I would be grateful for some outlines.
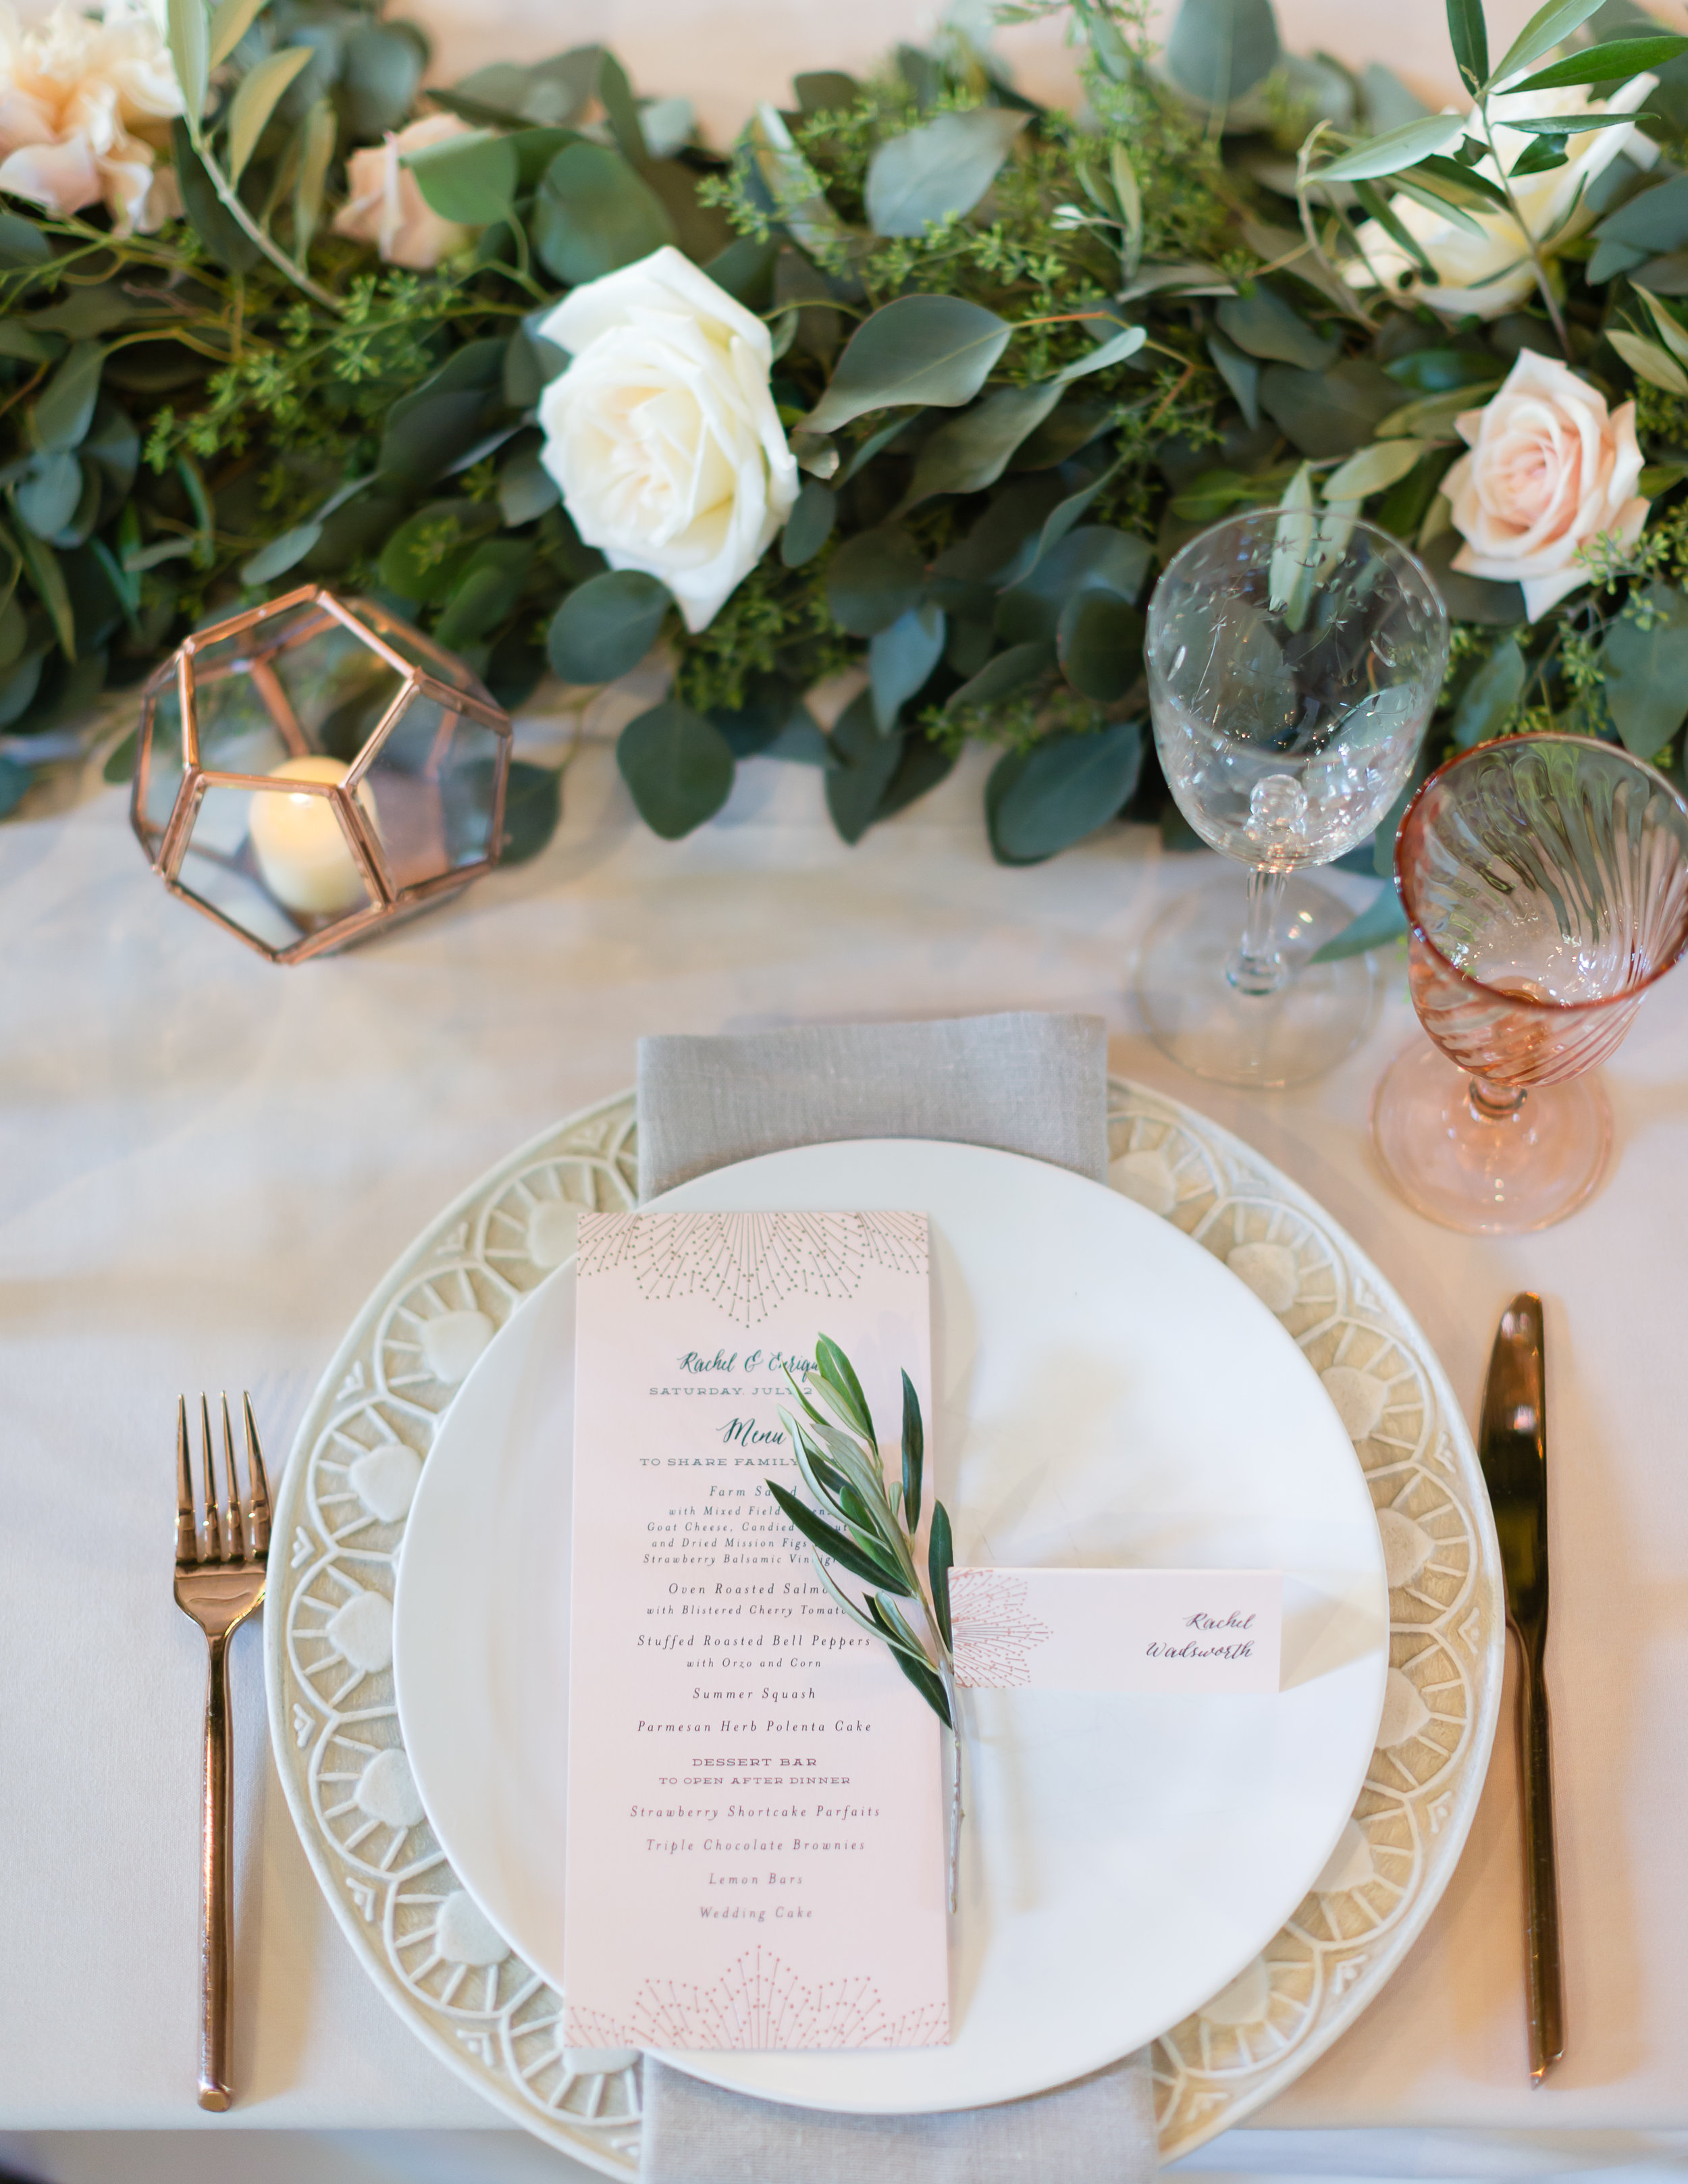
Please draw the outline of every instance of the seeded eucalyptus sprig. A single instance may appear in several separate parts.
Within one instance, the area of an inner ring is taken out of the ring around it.
[[[960,1829],[962,1817],[961,1751],[949,1602],[949,1575],[953,1558],[950,1522],[942,1503],[934,1500],[922,1583],[917,1540],[922,1502],[923,1426],[918,1396],[905,1371],[902,1374],[901,1479],[889,1483],[866,1400],[850,1359],[831,1339],[820,1335],[809,1387],[833,1414],[836,1424],[824,1417],[788,1368],[787,1376],[803,1416],[779,1411],[805,1483],[823,1515],[769,1479],[766,1482],[782,1511],[811,1545],[817,1572],[836,1603],[858,1624],[886,1644],[898,1666],[950,1731],[950,1810],[949,1862],[950,1908],[956,1907]],[[871,1588],[859,1602],[844,1591],[825,1565],[827,1559]],[[916,1614],[922,1628],[918,1634],[909,1618]]]

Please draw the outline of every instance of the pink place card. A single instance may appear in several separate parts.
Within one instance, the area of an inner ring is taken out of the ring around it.
[[[950,2036],[940,1726],[885,1650],[837,1609],[762,1480],[803,1490],[777,1411],[795,1407],[782,1367],[800,1373],[822,1333],[850,1357],[888,1448],[900,1433],[900,1372],[906,1368],[931,1418],[928,1242],[924,1215],[845,1213],[582,1215],[578,1267],[565,1950],[565,2039],[571,2047],[784,2049],[943,2045]]]
[[[950,1579],[956,1680],[969,1688],[1184,1693],[1275,1692],[1279,1689],[1282,1574],[1273,1571],[955,1568]]]

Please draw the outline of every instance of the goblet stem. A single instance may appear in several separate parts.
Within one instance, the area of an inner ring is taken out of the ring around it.
[[[1473,1115],[1480,1122],[1509,1121],[1517,1117],[1524,1105],[1527,1095],[1524,1088],[1497,1086],[1473,1075],[1468,1088],[1468,1100]]]
[[[1242,939],[1226,964],[1226,977],[1232,986],[1243,994],[1262,997],[1278,991],[1288,980],[1289,971],[1278,944],[1281,910],[1288,872],[1256,866],[1249,874],[1245,927]]]

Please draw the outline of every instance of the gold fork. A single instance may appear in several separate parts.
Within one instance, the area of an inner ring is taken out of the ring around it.
[[[204,1632],[209,1650],[203,1774],[201,1948],[202,2003],[198,2102],[203,2109],[223,2112],[231,2103],[227,2058],[231,1951],[228,1641],[234,1630],[263,1604],[270,1522],[268,1485],[249,1396],[242,1396],[250,1489],[247,1510],[242,1507],[227,1396],[220,1399],[226,1496],[220,1506],[209,1402],[201,1395],[203,1528],[194,1502],[187,1401],[178,1401],[178,1480],[175,1602]]]

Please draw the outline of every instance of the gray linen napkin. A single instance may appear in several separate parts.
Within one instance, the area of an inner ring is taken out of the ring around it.
[[[660,1036],[638,1042],[638,1099],[640,1198],[647,1199],[719,1166],[799,1145],[855,1138],[925,1138],[965,1141],[1030,1156],[1106,1180],[1106,1028],[1099,1017],[1022,1013],[923,1022],[799,1027],[731,1037]]]
[[[923,1137],[972,1142],[1042,1158],[1101,1180],[1106,1178],[1106,1032],[1100,1018],[1022,1013],[922,1023],[798,1028],[735,1037],[649,1037],[639,1043],[637,1106],[642,1199],[722,1165],[791,1145],[854,1137]],[[641,2184],[1139,2184],[1159,2167],[1147,2052],[1046,2094],[967,2111],[922,2116],[864,2116],[802,2109],[724,2092],[646,2056],[643,2069]]]

